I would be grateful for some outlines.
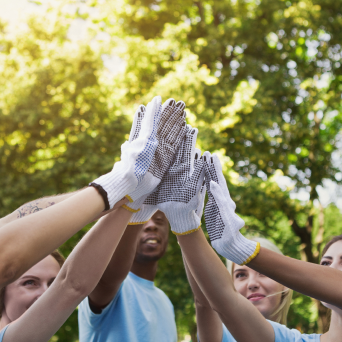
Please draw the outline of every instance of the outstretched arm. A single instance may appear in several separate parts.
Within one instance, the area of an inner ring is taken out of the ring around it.
[[[0,228],[9,223],[15,220],[29,215],[40,211],[60,202],[76,194],[76,192],[72,192],[70,193],[62,194],[54,196],[50,196],[34,200],[25,204],[21,206],[13,212],[6,216],[0,219]]]
[[[260,248],[260,253],[247,265],[251,268],[298,292],[316,299],[336,306],[342,309],[342,272],[335,269],[298,260],[281,255],[264,248]]]
[[[142,225],[135,225],[131,226],[128,226],[119,243],[108,265],[99,282],[89,296],[89,302],[93,312],[98,313],[110,303],[115,296],[125,278],[126,278],[133,264],[137,246],[138,238],[142,228]],[[101,224],[115,225],[115,216],[111,216],[111,220],[102,221]]]
[[[188,280],[193,292],[195,301],[196,311],[197,329],[199,340],[202,342],[221,342],[223,334],[222,322],[217,312],[212,309],[209,302],[197,284],[195,280],[190,271],[184,256],[183,255],[183,260]]]
[[[178,236],[178,240],[190,271],[199,287],[207,299],[212,309],[216,311],[222,321],[237,341],[274,342],[275,335],[271,325],[261,314],[256,307],[245,298],[236,292],[230,274],[207,241],[201,229],[188,235]]]
[[[0,253],[1,257],[0,270],[0,288],[13,281],[39,261],[48,255],[90,222],[104,210],[104,201],[95,188],[90,187],[81,191],[59,203],[36,213],[11,222],[4,226],[0,230]]]
[[[1,287],[16,279],[20,275],[59,246],[88,223],[99,217],[104,210],[109,210],[126,203],[122,199],[137,188],[146,174],[158,144],[156,137],[162,98],[156,96],[149,105],[143,120],[137,121],[143,107],[139,107],[135,114],[130,140],[122,144],[122,152],[121,161],[115,164],[112,171],[94,180],[91,185],[97,189],[88,188],[53,206],[24,218],[10,222],[0,229],[0,255],[1,259],[0,274],[0,283]],[[131,139],[134,134],[135,140]]]
[[[205,164],[206,168],[206,180],[209,200],[205,210],[206,224],[212,245],[218,253],[237,264],[246,264],[253,269],[290,288],[309,296],[336,306],[342,309],[342,289],[340,285],[342,281],[342,273],[337,270],[301,261],[283,256],[269,250],[262,248],[256,243],[245,238],[238,230],[244,226],[244,222],[235,213],[235,205],[230,196],[222,171],[218,157],[207,152],[203,156],[207,156]],[[316,277],[318,273],[321,277]]]
[[[49,289],[17,320],[10,324],[4,336],[4,342],[8,342],[12,341],[21,342],[33,341],[38,342],[47,342],[51,337],[61,326],[77,306],[94,288],[98,282],[109,262],[131,217],[131,213],[121,207],[110,214],[104,217],[89,231],[75,248],[66,261],[57,277]]]

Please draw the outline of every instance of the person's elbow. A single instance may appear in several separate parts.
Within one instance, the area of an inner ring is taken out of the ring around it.
[[[205,299],[200,299],[196,297],[195,298],[194,297],[195,301],[196,310],[205,310],[210,309],[211,311],[211,307],[209,302]]]
[[[94,287],[90,284],[83,278],[73,277],[75,276],[69,276],[66,274],[62,274],[54,281],[59,284],[55,284],[59,286],[63,289],[63,296],[67,297],[71,301],[80,302],[91,293]]]
[[[21,275],[21,271],[20,264],[14,260],[9,261],[3,260],[2,260],[0,264],[0,288],[5,286],[13,282]]]

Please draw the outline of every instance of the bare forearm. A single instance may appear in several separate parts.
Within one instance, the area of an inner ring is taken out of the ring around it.
[[[11,324],[6,333],[4,341],[30,341],[45,342],[55,333],[70,315],[82,299],[87,296],[96,285],[107,265],[123,233],[130,218],[131,214],[126,210],[119,208],[112,214],[115,219],[115,224],[97,224],[89,231],[75,248],[70,255],[63,266],[56,279],[46,293],[42,296],[29,308],[27,313]],[[25,330],[25,336],[21,333]],[[40,324],[44,321],[43,325]]]
[[[95,216],[101,213],[104,209],[104,203],[102,198],[95,189],[91,187],[81,191],[67,199],[61,202],[36,213],[15,221],[11,222],[0,229],[0,256],[1,260],[0,285],[1,286],[13,281],[28,269],[49,254],[86,225],[93,220]]]
[[[214,251],[209,245],[202,230],[188,235],[178,236],[178,240],[188,267],[198,286],[201,292],[209,302],[212,307],[220,306],[222,301],[222,296],[221,289],[231,289],[226,294],[229,296],[228,300],[233,301],[236,297],[236,293],[231,279],[225,267]]]
[[[221,342],[223,333],[222,323],[220,318],[218,314],[211,308],[210,304],[197,284],[191,273],[183,255],[183,260],[188,280],[193,292],[195,299],[196,311],[197,329],[199,338],[201,342]]]
[[[321,301],[329,303],[342,309],[342,272],[332,268],[301,261],[281,255],[261,247],[260,253],[247,265],[257,271],[294,290]]]
[[[113,299],[121,284],[128,274],[132,266],[135,256],[138,238],[142,228],[142,225],[134,225],[132,226],[128,226],[121,239],[98,285],[90,295],[89,298],[92,305],[97,308],[103,308]]]
[[[50,196],[34,200],[23,205],[13,212],[0,220],[0,228],[5,225],[15,220],[29,215],[40,211],[60,202],[76,194],[78,192],[73,192],[69,193],[52,196]]]
[[[221,320],[230,331],[237,341],[242,341],[269,342],[274,341],[274,332],[272,327],[249,301],[236,292],[230,275],[226,268],[213,250],[209,245],[201,229],[191,234],[177,237],[191,273],[213,309],[218,313]]]
[[[68,284],[75,284],[84,286],[83,292],[85,298],[94,289],[107,267],[120,241],[132,214],[128,211],[122,208],[118,208],[108,215],[104,217],[92,228],[75,248],[68,258],[61,271],[61,278],[65,277]],[[83,279],[87,279],[86,283]]]

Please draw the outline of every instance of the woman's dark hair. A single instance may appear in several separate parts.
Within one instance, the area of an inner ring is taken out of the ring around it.
[[[324,256],[327,251],[330,247],[332,245],[336,242],[342,240],[342,235],[338,235],[338,236],[333,237],[325,246],[322,251],[322,257]]]
[[[50,254],[58,263],[60,267],[62,267],[65,261],[65,258],[57,249]],[[1,320],[3,310],[4,308],[4,302],[5,292],[6,286],[0,289],[0,318]]]

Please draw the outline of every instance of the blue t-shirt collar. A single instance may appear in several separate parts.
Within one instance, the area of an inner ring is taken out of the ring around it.
[[[154,288],[154,282],[140,277],[131,272],[129,272],[128,276],[133,280],[137,282],[141,285],[147,288]]]

